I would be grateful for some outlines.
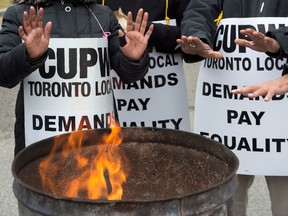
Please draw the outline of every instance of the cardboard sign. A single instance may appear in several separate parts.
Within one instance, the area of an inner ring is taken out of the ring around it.
[[[120,80],[115,71],[112,71],[112,87],[115,95],[117,112],[119,116],[120,125],[123,127],[147,127],[168,128],[187,131],[191,131],[187,92],[185,80],[185,76],[183,66],[183,61],[180,54],[169,54],[156,52],[154,48],[149,52],[150,58],[149,70],[145,77],[141,80],[131,84],[125,84]],[[154,21],[154,23],[159,23],[166,24],[166,20]],[[176,20],[174,19],[170,21],[170,25],[176,25]]]
[[[110,127],[114,122],[113,94],[111,86],[110,73],[110,67],[107,43],[106,39],[87,38],[79,39],[54,39],[52,38],[49,45],[48,56],[45,66],[34,72],[24,80],[25,127],[26,147],[30,144],[48,137],[67,132],[79,130]]]
[[[248,48],[238,46],[234,43],[234,39],[244,37],[240,33],[240,29],[252,28],[264,33],[284,25],[288,22],[288,18],[234,18],[232,19],[223,19],[218,28],[214,45],[214,49],[219,51],[225,56],[221,59],[207,59],[202,62],[197,84],[195,104],[195,132],[213,139],[222,143],[234,152],[238,157],[240,161],[238,174],[255,175],[288,175],[288,133],[287,128],[288,116],[287,112],[288,108],[288,102],[287,95],[277,95],[269,102],[264,102],[263,97],[252,99],[239,95],[232,95],[231,90],[239,87],[256,84],[273,79],[280,76],[283,65],[288,59],[274,59],[268,56],[264,53],[256,52]]]
[[[121,126],[126,127],[147,127],[170,128],[179,130],[190,131],[190,124],[187,93],[182,60],[180,54],[170,54],[158,53],[154,52],[150,53],[150,65],[149,70],[145,77],[139,81],[131,84],[123,84],[117,75],[113,72],[112,85],[116,101],[117,110]]]

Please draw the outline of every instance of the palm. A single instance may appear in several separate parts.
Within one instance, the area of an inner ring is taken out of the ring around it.
[[[264,101],[268,101],[275,95],[284,94],[288,92],[288,75],[286,75],[269,81],[256,85],[254,85],[248,86],[233,90],[232,93],[237,94],[241,94],[250,98],[253,98],[261,96],[265,96]]]
[[[198,55],[204,58],[213,58],[211,57],[217,58],[221,58],[223,57],[221,53],[213,50],[208,44],[202,42],[199,38],[190,36],[189,37],[185,36],[182,36],[181,39],[177,39],[177,41],[181,46],[182,51],[185,53],[194,55]]]
[[[127,42],[127,46],[124,46],[126,47],[122,49],[123,53],[126,53],[126,57],[133,59],[140,59],[146,49],[148,41],[146,39],[142,34],[136,31],[130,31],[132,32],[127,32],[126,37]]]
[[[144,13],[144,16],[143,13],[143,9],[139,9],[138,13],[137,14],[135,25],[134,24],[132,18],[132,13],[130,12],[128,13],[126,38],[127,44],[123,47],[121,47],[121,50],[124,55],[128,58],[132,59],[133,60],[138,60],[141,58],[145,51],[147,47],[148,41],[153,30],[153,25],[151,25],[146,33],[145,34],[148,18],[148,13]],[[124,33],[120,31],[118,36],[123,37]]]
[[[28,13],[24,11],[23,18],[23,26],[19,26],[19,34],[25,43],[29,59],[34,60],[35,60],[39,58],[47,51],[49,43],[50,38],[50,34],[52,27],[52,23],[48,22],[45,27],[45,29],[43,29],[42,24],[43,13],[43,9],[41,7],[40,9],[37,16],[36,16],[34,7],[31,7],[29,16]]]
[[[278,52],[280,48],[278,42],[272,38],[268,37],[264,34],[260,32],[255,31],[254,29],[249,29],[249,28],[240,31],[242,35],[244,35],[251,40],[241,39],[237,39],[236,38],[235,43],[241,46],[249,47],[251,49],[255,51],[262,52],[269,52],[276,53]]]

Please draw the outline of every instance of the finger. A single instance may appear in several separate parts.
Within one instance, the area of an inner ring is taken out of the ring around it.
[[[257,42],[262,43],[264,42],[264,38],[266,37],[263,33],[259,32],[258,32],[254,30],[255,31],[251,31],[251,33],[249,35],[253,41]]]
[[[275,92],[273,91],[268,91],[267,95],[265,96],[264,101],[268,102],[268,101],[272,99],[272,98],[275,94]]]
[[[35,28],[36,26],[36,14],[35,9],[32,5],[30,8],[29,21],[32,28]]]
[[[194,43],[200,44],[201,43],[202,44],[203,43],[202,40],[196,37],[193,38]]]
[[[255,31],[251,34],[253,34],[253,36],[260,39],[261,38],[262,39],[266,37],[265,34],[264,34],[260,32]]]
[[[195,49],[196,49],[196,48],[200,50],[205,49],[205,45],[200,39],[196,37],[191,37],[191,36],[187,38],[187,42],[190,48]]]
[[[184,43],[182,39],[176,39],[176,42],[181,45],[181,43]]]
[[[240,94],[247,95],[252,92],[254,91],[253,87],[249,86],[248,87],[244,87],[232,90],[231,92],[234,94]]]
[[[145,36],[145,37],[148,41],[153,31],[154,27],[154,26],[152,23],[149,27],[149,28],[146,33]]]
[[[140,33],[144,35],[146,30],[147,23],[148,19],[148,14],[149,13],[145,12],[143,18],[142,23],[141,21]]]
[[[180,46],[183,52],[184,51],[186,54],[189,48],[187,47],[187,43],[186,43],[181,39],[177,39],[177,42]]]
[[[188,38],[186,37],[182,37],[182,39],[183,45],[189,46],[187,45],[189,45]]]
[[[43,23],[42,25],[43,19],[43,15],[44,11],[43,8],[40,8],[36,18],[36,21],[35,26],[37,27],[41,27],[42,29]]]
[[[49,40],[51,35],[52,27],[52,22],[48,22],[45,27],[44,30],[44,34],[45,38]]]
[[[195,49],[197,48],[197,43],[193,41],[189,41],[187,45],[190,47],[188,48]],[[199,46],[198,45],[198,47],[199,47]]]
[[[25,42],[24,38],[26,37],[26,34],[24,30],[23,26],[20,26],[18,30],[19,35]]]
[[[250,29],[244,29],[246,30],[241,30],[240,32],[244,37],[246,40],[252,40],[253,36],[253,32],[256,30]]]
[[[186,41],[188,42],[186,43],[190,43],[194,42],[194,40],[195,38],[191,36],[190,36],[188,37],[187,37]]]
[[[124,32],[121,30],[118,31],[119,37],[123,37],[124,36]]]
[[[263,93],[260,91],[256,91],[252,93],[249,93],[247,94],[249,98],[254,98],[258,97],[262,95],[265,95],[265,93]]]
[[[230,91],[232,92],[230,93],[235,94],[241,94],[241,89],[234,89]]]
[[[262,86],[262,89],[259,85],[259,87],[255,86],[254,88],[253,86],[248,88],[251,89],[248,94],[248,97],[251,98],[255,98],[261,96],[267,95],[268,91],[267,88],[263,88]]]
[[[257,97],[258,96],[254,93],[249,93],[248,92],[247,97],[254,99],[253,98]]]
[[[213,51],[212,53],[212,57],[218,59],[224,58],[223,57],[223,55],[219,52],[217,52]]]
[[[265,41],[265,36],[263,35],[254,35],[254,36],[253,40],[255,44],[259,44],[265,46],[267,46],[266,39]]]
[[[246,37],[246,38],[250,38],[250,40],[252,36],[253,38],[253,32],[256,30],[250,29],[246,29],[244,30],[240,30],[240,33]]]
[[[129,11],[127,15],[127,32],[132,31],[133,31],[133,24],[134,26],[133,22],[132,13]]]
[[[244,39],[235,39],[234,41],[237,45],[247,47],[249,47],[250,49],[251,45],[250,41],[248,41]]]
[[[244,29],[240,30],[240,32],[242,35],[246,35],[248,31],[246,30],[248,29]]]
[[[183,44],[188,43],[187,40],[187,36],[182,35],[180,39],[179,38],[179,43],[180,41],[181,39],[181,41]]]
[[[248,96],[248,94],[253,92],[254,91],[250,88],[252,87],[244,87],[236,89],[235,89],[231,91],[233,94],[241,94],[245,96]]]
[[[141,9],[143,8],[139,9],[137,15],[135,23],[134,30],[139,31],[140,29],[141,24],[143,15],[143,9]]]
[[[178,43],[182,46],[186,45],[185,44],[185,42],[181,39],[177,39],[177,43]]]
[[[249,34],[254,34],[252,33],[256,31],[255,30],[250,28],[245,28],[247,29],[240,30],[240,33],[244,35]]]
[[[182,40],[187,40],[187,36],[183,35],[181,37]]]
[[[251,33],[247,32],[245,35],[245,37],[250,39],[251,40],[255,39],[254,38],[254,35]]]
[[[23,29],[26,34],[28,34],[31,30],[31,28],[29,20],[29,16],[27,12],[25,10],[23,13]]]

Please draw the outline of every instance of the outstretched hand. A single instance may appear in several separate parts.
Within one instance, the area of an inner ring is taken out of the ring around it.
[[[232,91],[233,94],[241,94],[250,98],[253,98],[261,96],[265,96],[263,101],[269,101],[274,95],[281,94],[288,92],[288,75],[285,75],[278,78],[262,83],[255,85],[248,86],[241,88],[233,90]],[[267,52],[276,53],[280,51],[280,46],[276,40],[270,37],[268,37],[264,34],[248,27],[247,29],[241,30],[240,33],[246,36],[248,40],[244,39],[235,39],[235,43],[241,46],[247,47],[255,51],[262,52]]]
[[[213,57],[218,59],[223,57],[223,55],[219,52],[214,51],[209,45],[201,41],[199,38],[190,36],[189,37],[185,36],[182,36],[181,39],[177,39],[177,41],[180,45],[183,52],[189,54],[194,55],[198,55],[204,58],[211,58]]]
[[[255,51],[262,52],[268,52],[275,53],[279,52],[280,48],[280,46],[276,40],[270,37],[268,37],[264,34],[253,29],[249,28],[240,31],[241,34],[246,36],[246,37],[251,40],[241,39],[235,39],[235,43],[241,46],[247,47]]]
[[[149,28],[145,34],[148,18],[148,13],[146,12],[144,13],[143,9],[139,9],[136,19],[135,24],[135,26],[133,22],[132,13],[130,12],[128,13],[127,20],[127,31],[125,35],[123,31],[119,30],[119,37],[126,37],[127,44],[125,46],[121,47],[120,48],[122,52],[126,57],[131,59],[134,60],[139,60],[143,55],[147,47],[148,41],[152,33],[154,25],[152,23],[149,27]]]
[[[23,14],[23,26],[19,26],[19,34],[22,39],[25,43],[29,60],[33,61],[38,59],[47,51],[49,43],[51,30],[52,30],[52,23],[50,22],[47,23],[44,29],[43,30],[43,25],[42,21],[44,12],[43,8],[40,8],[37,15],[35,9],[32,5],[30,8],[30,14],[26,10]]]
[[[233,94],[241,94],[250,98],[255,98],[259,96],[265,96],[264,101],[268,101],[275,95],[279,95],[284,94],[288,92],[288,74],[285,75],[280,77],[257,85],[248,86],[233,90],[232,91]]]

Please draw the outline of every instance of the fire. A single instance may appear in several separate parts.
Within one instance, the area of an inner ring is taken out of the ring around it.
[[[127,173],[124,172],[123,159],[124,154],[120,156],[119,146],[122,142],[121,129],[118,125],[113,126],[111,129],[111,133],[103,135],[101,144],[96,144],[92,146],[95,154],[91,155],[91,150],[83,152],[81,146],[85,139],[82,135],[82,133],[72,132],[67,142],[63,141],[59,137],[54,145],[50,154],[40,162],[38,169],[41,177],[43,191],[48,191],[55,195],[63,195],[67,197],[83,197],[91,199],[122,200],[123,190],[122,186],[126,181]],[[64,175],[64,173],[68,173],[68,175]]]

